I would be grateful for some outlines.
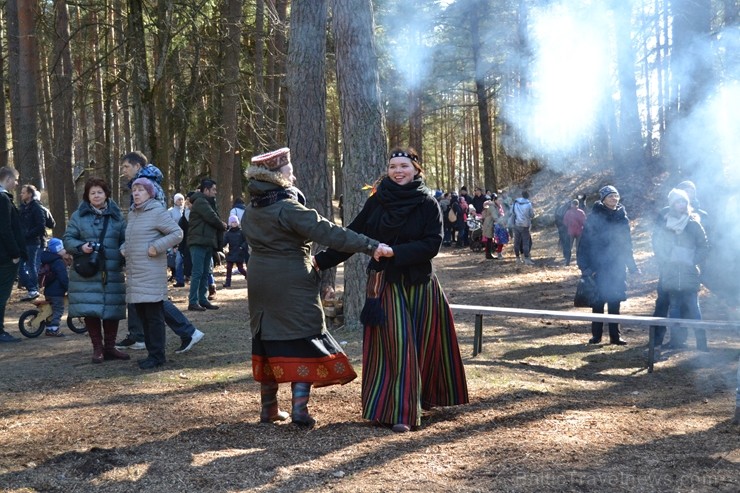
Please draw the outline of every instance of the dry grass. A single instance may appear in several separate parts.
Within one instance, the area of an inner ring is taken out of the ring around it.
[[[360,420],[359,382],[313,391],[310,407],[319,425],[309,432],[288,424],[258,425],[259,393],[248,366],[249,345],[244,281],[236,281],[237,289],[219,291],[220,311],[187,315],[208,335],[191,353],[175,355],[178,339],[171,336],[168,347],[170,361],[162,372],[141,372],[133,361],[91,365],[89,339],[73,334],[62,340],[37,339],[0,347],[0,490],[10,492],[174,491],[227,492],[507,491],[526,492],[597,491],[601,492],[740,491],[740,435],[729,421],[734,405],[735,376],[739,343],[735,334],[709,332],[711,353],[682,352],[658,363],[654,374],[647,374],[644,355],[645,330],[625,328],[629,347],[586,346],[590,328],[586,324],[530,319],[486,318],[483,353],[472,359],[473,317],[459,316],[458,328],[472,399],[468,406],[434,410],[424,417],[421,430],[400,436]],[[512,261],[485,261],[482,254],[446,249],[435,266],[452,302],[569,310],[578,270],[556,266],[557,250],[552,233],[539,232],[535,239],[536,268],[518,269]],[[644,274],[633,282],[623,313],[650,313],[655,277],[639,224],[636,236]],[[361,350],[359,333],[335,330],[359,371]],[[710,294],[704,293],[705,318],[726,316]],[[26,306],[16,301],[8,310],[7,321],[14,320]],[[175,303],[185,307],[185,290],[172,291]],[[282,389],[278,398],[287,406],[290,391]]]

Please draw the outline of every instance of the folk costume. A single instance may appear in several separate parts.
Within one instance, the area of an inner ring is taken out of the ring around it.
[[[380,317],[366,317],[363,346],[362,406],[364,419],[388,425],[420,426],[422,409],[468,403],[466,379],[449,304],[433,271],[431,260],[438,254],[443,237],[441,211],[431,192],[418,174],[410,183],[401,186],[386,176],[379,184],[376,193],[367,200],[362,210],[347,228],[367,235],[392,246],[394,257],[369,262],[370,283],[375,283],[382,313]],[[347,259],[351,255],[331,248],[315,256],[320,269],[327,269]]]
[[[311,386],[319,387],[350,382],[357,376],[340,346],[327,330],[320,298],[320,276],[311,261],[311,243],[315,241],[341,251],[373,253],[380,243],[365,236],[335,225],[305,206],[305,197],[280,170],[289,164],[289,149],[285,148],[252,159],[252,166],[247,170],[248,188],[251,199],[242,218],[242,231],[252,249],[249,261],[248,298],[252,339],[252,369],[255,380],[261,383],[262,410],[261,422],[285,420],[288,414],[279,411],[276,395],[279,383],[291,382],[293,393],[293,423],[312,427],[313,421],[306,408]]]

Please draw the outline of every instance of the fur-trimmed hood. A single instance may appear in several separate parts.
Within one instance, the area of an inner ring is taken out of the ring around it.
[[[293,185],[280,171],[272,171],[260,166],[251,166],[246,170],[245,175],[248,180],[254,180],[266,182],[274,184],[287,189]]]

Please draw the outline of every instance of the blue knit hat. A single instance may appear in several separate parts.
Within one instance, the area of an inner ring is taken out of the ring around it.
[[[599,190],[600,200],[603,201],[607,196],[611,194],[615,194],[619,195],[619,193],[615,187],[611,185],[608,185],[603,187]]]
[[[63,243],[60,239],[56,238],[51,238],[53,239],[50,239],[47,245],[47,250],[52,253],[57,253],[64,249]]]

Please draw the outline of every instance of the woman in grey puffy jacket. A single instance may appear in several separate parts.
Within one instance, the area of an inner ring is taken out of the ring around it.
[[[82,202],[71,217],[63,237],[64,249],[74,256],[91,253],[95,251],[104,256],[104,268],[91,277],[83,277],[74,270],[70,268],[69,299],[69,317],[83,317],[93,346],[92,363],[99,363],[113,359],[128,360],[130,356],[115,349],[115,344],[119,321],[125,318],[126,309],[125,292],[125,280],[119,248],[125,239],[125,220],[119,207],[110,197],[111,191],[107,182],[99,178],[90,178],[85,184]],[[100,239],[106,219],[108,222],[102,242]]]
[[[156,189],[148,178],[138,178],[132,184],[133,206],[129,214],[126,232],[126,241],[120,251],[125,255],[128,280],[126,295],[126,302],[133,304],[142,323],[148,356],[138,362],[140,369],[152,369],[165,363],[165,329],[163,300],[167,299],[167,270],[166,251],[180,242],[183,236],[182,230],[163,206],[155,197]]]

